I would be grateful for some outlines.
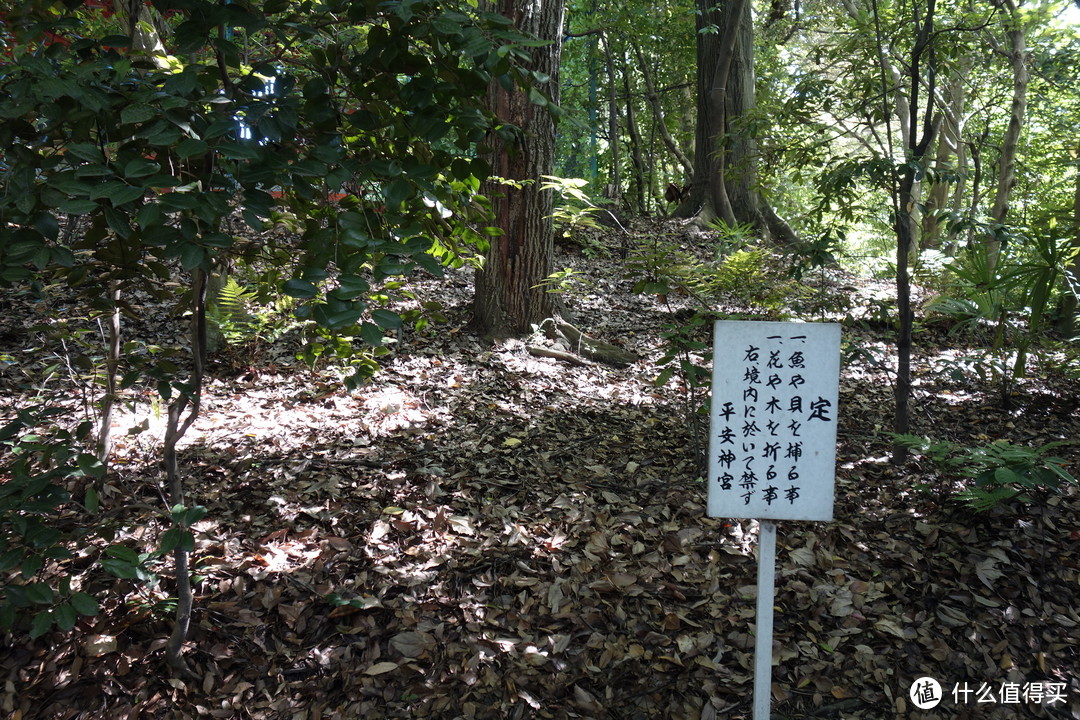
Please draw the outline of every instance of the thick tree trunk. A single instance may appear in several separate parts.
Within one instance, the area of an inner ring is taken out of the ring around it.
[[[157,9],[142,0],[118,0],[113,3],[115,14],[123,23],[125,32],[131,40],[131,51],[134,56],[150,60],[159,68],[168,68],[168,54],[162,40],[162,35],[168,32],[169,27]]]
[[[492,239],[483,269],[477,272],[473,315],[481,332],[492,337],[521,334],[556,312],[555,296],[537,285],[552,272],[551,260],[554,238],[552,223],[552,193],[539,191],[541,176],[552,173],[555,135],[554,121],[547,108],[531,103],[527,94],[518,90],[510,91],[493,82],[490,94],[492,109],[501,125],[518,133],[517,141],[510,144],[493,132],[490,143],[493,148],[493,175],[511,182],[491,185],[488,189],[496,224],[503,233]],[[559,93],[559,72],[565,0],[498,0],[495,10],[513,20],[519,29],[550,42],[547,46],[532,49],[531,69],[547,75],[551,80],[538,89],[557,104]]]
[[[689,197],[676,214],[685,217],[696,216],[701,224],[719,218],[732,225],[741,223],[750,224],[768,239],[789,243],[795,239],[794,231],[768,206],[759,192],[757,170],[758,156],[756,140],[747,128],[740,127],[739,119],[754,109],[754,87],[753,21],[750,0],[726,0],[717,5],[710,0],[697,0],[698,10],[697,18],[698,106],[693,180]]]
[[[1016,158],[1026,113],[1026,98],[1030,75],[1028,69],[1030,54],[1026,45],[1026,31],[1016,3],[1012,0],[1001,0],[1007,11],[1005,18],[1009,46],[1006,52],[1013,71],[1013,92],[1009,121],[1003,141],[998,167],[998,176],[994,199],[990,214],[992,221],[998,224],[1004,223],[1009,207],[1011,192],[1016,183]],[[1000,250],[1000,241],[992,237],[987,239],[987,252],[991,267],[995,266]]]

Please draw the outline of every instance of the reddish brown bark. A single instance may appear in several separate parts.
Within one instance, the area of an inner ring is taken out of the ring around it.
[[[555,297],[538,284],[551,274],[554,237],[552,222],[552,193],[539,191],[542,176],[552,174],[555,140],[554,120],[548,108],[530,101],[527,93],[493,84],[490,99],[492,109],[503,128],[515,128],[516,142],[507,142],[493,133],[492,174],[511,182],[491,184],[488,189],[496,224],[502,234],[493,238],[482,269],[476,275],[474,318],[481,332],[493,336],[523,334],[533,325],[554,314],[556,309]],[[499,0],[495,10],[514,20],[518,29],[550,41],[550,45],[531,49],[530,69],[541,72],[551,79],[536,88],[553,102],[558,103],[559,71],[564,10],[564,0]]]

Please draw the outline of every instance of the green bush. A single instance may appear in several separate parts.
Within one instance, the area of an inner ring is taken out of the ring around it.
[[[258,289],[248,287],[238,282],[231,274],[225,281],[213,302],[207,302],[207,323],[218,331],[226,344],[232,346],[265,343],[272,344],[291,329],[301,324],[288,316],[293,303],[291,298],[281,296],[273,300],[270,306],[260,304]]]
[[[900,435],[895,438],[897,442],[928,458],[943,475],[945,480],[956,479],[964,481],[966,487],[954,497],[976,511],[984,511],[1012,501],[1032,503],[1037,501],[1037,494],[1043,492],[1059,492],[1063,483],[1080,484],[1065,468],[1066,461],[1049,453],[1060,447],[1074,443],[1067,441],[1052,442],[1037,448],[1014,445],[1005,441],[995,441],[986,445],[971,447],[949,441],[932,441],[927,438],[909,435]]]
[[[40,637],[54,626],[65,631],[75,626],[79,615],[95,615],[98,610],[98,602],[87,593],[77,590],[78,578],[71,574],[69,561],[73,558],[70,546],[78,531],[70,530],[70,514],[81,512],[64,484],[79,477],[100,478],[105,471],[97,457],[78,450],[91,439],[93,424],[87,420],[72,431],[60,427],[57,419],[66,412],[60,408],[43,406],[18,411],[16,419],[0,427],[0,477],[7,478],[0,486],[0,631],[28,628],[31,638]],[[98,502],[96,491],[88,484],[85,491],[84,510],[96,514]]]

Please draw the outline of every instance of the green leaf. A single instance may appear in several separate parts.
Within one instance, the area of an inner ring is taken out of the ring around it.
[[[142,123],[154,119],[156,114],[153,108],[144,104],[133,104],[127,106],[121,110],[120,117],[122,123],[127,124]]]
[[[95,598],[84,592],[74,592],[70,598],[70,602],[75,611],[84,616],[95,616],[99,611],[100,607],[98,602]]]
[[[382,309],[374,309],[371,314],[374,321],[381,327],[388,330],[396,330],[402,327],[403,324],[402,319],[398,314],[388,310]]]
[[[160,553],[166,553],[172,552],[181,542],[183,538],[183,530],[178,526],[174,525],[164,532],[161,538],[160,545]]]
[[[332,330],[339,330],[356,324],[363,312],[362,308],[348,307],[332,311],[325,305],[320,305],[314,314],[315,320],[322,326]]]
[[[23,561],[25,554],[25,550],[18,548],[14,548],[0,555],[0,572],[6,572],[16,567],[20,566]]]
[[[102,212],[108,225],[116,234],[125,239],[129,237],[131,232],[131,228],[129,220],[125,213],[113,207],[104,206]]]
[[[198,197],[192,194],[181,192],[171,192],[158,197],[158,203],[167,211],[190,210],[195,209],[199,203]]]
[[[179,157],[183,159],[206,154],[210,149],[209,144],[202,140],[193,138],[187,138],[176,145],[175,151]]]
[[[126,561],[114,558],[106,558],[101,561],[102,567],[108,572],[118,578],[125,579],[136,579],[138,576],[137,566]]]
[[[305,299],[315,297],[318,293],[317,287],[309,281],[297,278],[293,278],[284,283],[282,290],[288,296],[301,299]]]
[[[375,273],[377,278],[384,278],[390,276],[407,274],[412,268],[411,264],[402,263],[398,259],[391,256],[386,256],[381,259],[378,264]]]
[[[54,215],[50,213],[38,213],[34,219],[34,227],[43,235],[49,239],[55,241],[59,235],[59,224]]]
[[[105,467],[96,456],[86,453],[82,453],[77,458],[77,463],[81,471],[87,476],[97,478],[103,477],[105,473]]]
[[[140,228],[144,230],[151,226],[160,224],[165,220],[165,216],[160,206],[155,203],[150,203],[142,206],[137,213],[136,220]]]
[[[205,518],[208,512],[207,508],[205,506],[197,505],[185,511],[184,518],[184,522],[189,527]]]
[[[364,322],[361,327],[361,338],[368,344],[375,347],[379,347],[383,345],[384,337],[380,327],[372,323]]]
[[[97,209],[97,204],[92,200],[67,200],[61,201],[56,206],[60,213],[64,213],[68,215],[89,215]]]
[[[364,278],[354,275],[342,275],[339,279],[339,287],[335,290],[334,295],[339,298],[345,300],[350,300],[366,293],[370,290],[370,285]]]
[[[999,467],[994,472],[993,476],[994,480],[997,484],[1004,485],[1011,483],[1025,483],[1025,478],[1013,470],[1006,467]]]
[[[399,179],[390,183],[385,190],[385,201],[388,208],[396,209],[409,197],[412,192],[412,186],[406,179]]]
[[[44,611],[35,615],[31,623],[31,627],[29,633],[30,639],[37,639],[49,631],[53,623],[52,614],[48,611]]]
[[[114,175],[113,170],[108,166],[100,164],[89,164],[80,166],[75,170],[77,177],[104,177]]]
[[[74,627],[77,621],[77,616],[76,612],[69,603],[61,603],[53,611],[56,624],[59,629],[66,632]]]
[[[52,188],[67,195],[78,196],[88,196],[91,191],[94,187],[92,183],[77,179],[74,174],[65,172],[59,175],[55,175],[47,180],[47,185]]]
[[[67,146],[65,149],[66,154],[90,163],[99,163],[104,162],[104,157],[100,148],[95,143],[74,143]]]
[[[44,583],[36,582],[24,586],[24,590],[27,598],[33,603],[46,605],[52,603],[54,599],[53,589]]]
[[[139,555],[133,550],[123,545],[115,544],[107,547],[104,553],[109,557],[134,565],[139,563]]]
[[[290,170],[294,175],[313,177],[324,177],[328,172],[328,168],[326,164],[314,159],[309,158],[297,162],[290,166]]]
[[[142,178],[147,177],[159,172],[161,168],[160,164],[154,161],[144,158],[138,158],[129,162],[124,166],[123,175],[130,179]]]
[[[241,160],[253,160],[259,158],[259,151],[254,144],[230,143],[221,143],[216,149],[218,154],[228,159]]]
[[[209,257],[207,249],[195,244],[190,243],[181,246],[180,256],[181,264],[185,270],[192,270],[198,268],[208,269]]]
[[[21,575],[24,580],[30,580],[40,569],[43,565],[44,561],[40,555],[32,555],[24,559],[21,566]]]
[[[65,247],[52,247],[50,251],[52,258],[51,262],[61,267],[68,268],[73,268],[77,260],[73,252],[69,249]]]
[[[100,505],[100,500],[97,492],[92,486],[87,488],[85,496],[84,504],[86,508],[91,514],[95,514],[98,512]]]
[[[24,540],[27,545],[31,547],[41,549],[46,548],[58,542],[62,535],[59,530],[38,524],[25,531]],[[48,482],[46,478],[46,488]]]

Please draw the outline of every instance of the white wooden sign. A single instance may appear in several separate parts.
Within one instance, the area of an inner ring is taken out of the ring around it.
[[[717,321],[714,326],[714,340],[708,492],[709,517],[785,520],[832,521],[841,327],[836,324],[740,321]]]

